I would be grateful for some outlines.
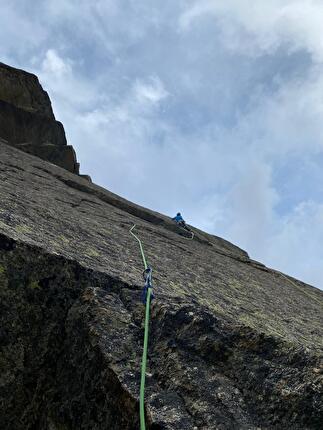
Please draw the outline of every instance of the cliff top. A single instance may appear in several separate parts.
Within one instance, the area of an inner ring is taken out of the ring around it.
[[[2,100],[12,104],[26,111],[47,117],[48,118],[53,120],[55,119],[48,94],[42,88],[36,75],[30,73],[10,66],[0,62],[0,100]]]
[[[12,145],[28,153],[30,153],[66,169],[74,173],[79,174],[79,165],[77,161],[75,152],[72,146],[67,144],[64,128],[62,124],[55,119],[49,97],[40,84],[38,78],[32,74],[12,67],[0,62],[0,136],[7,144]]]

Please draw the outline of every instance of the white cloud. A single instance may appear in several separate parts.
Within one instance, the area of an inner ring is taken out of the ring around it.
[[[162,100],[169,96],[169,93],[165,90],[164,86],[159,77],[155,76],[150,78],[148,81],[144,82],[140,80],[136,80],[134,87],[135,94],[139,102],[150,102],[154,104],[158,103]]]
[[[19,10],[13,2],[8,2],[4,0],[0,0],[0,8],[1,12],[0,19],[0,38],[1,42],[0,47],[0,55],[3,60],[9,59],[15,63],[19,63],[20,58],[25,58],[30,56],[34,50],[38,49],[46,39],[47,35],[46,29],[36,20],[34,21],[27,18],[23,10]]]
[[[245,249],[249,249],[258,254],[264,254],[267,247],[267,241],[270,236],[274,214],[274,209],[279,199],[277,192],[273,187],[271,181],[271,170],[268,165],[256,159],[252,160],[245,164],[246,170],[240,175],[239,179],[231,189],[227,196],[227,213],[229,216],[225,221],[225,228],[229,235],[241,244]]]
[[[44,73],[51,75],[51,77],[55,77],[61,78],[66,75],[70,74],[72,70],[71,64],[71,60],[67,59],[68,60],[63,60],[54,49],[48,49],[46,53],[45,57],[42,63],[42,69]]]
[[[179,18],[179,26],[182,31],[190,31],[197,20],[207,17],[214,17],[222,35],[222,42],[229,48],[237,52],[257,56],[272,52],[283,44],[288,44],[291,50],[307,49],[312,55],[315,61],[323,62],[323,36],[321,31],[323,18],[323,5],[321,1],[317,0],[269,0],[265,2],[258,2],[254,0],[228,0],[224,1],[208,0],[198,0],[188,7]]]
[[[286,271],[288,273],[293,273],[295,277],[306,279],[314,285],[323,289],[322,274],[322,259],[321,246],[323,239],[323,204],[319,204],[311,201],[304,201],[295,207],[293,211],[281,219],[276,219],[277,231],[271,238],[267,253],[267,258],[271,261],[274,266]],[[313,238],[313,231],[315,236]]]
[[[323,79],[319,69],[314,68],[308,76],[286,82],[273,94],[260,93],[256,95],[247,112],[240,119],[234,132],[235,138],[248,141],[248,146],[263,156],[276,159],[291,154],[302,156],[303,152],[316,154],[323,151],[323,132],[322,128],[323,116]]]

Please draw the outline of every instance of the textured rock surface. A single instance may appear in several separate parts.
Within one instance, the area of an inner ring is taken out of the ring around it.
[[[11,145],[18,147],[26,152],[30,153],[66,169],[74,173],[79,173],[79,166],[76,160],[76,156],[72,146],[67,145],[64,129],[62,124],[55,119],[48,94],[43,90],[36,76],[27,72],[13,68],[0,62],[0,138],[5,140]]]
[[[129,228],[135,223],[150,263],[153,267],[156,299],[153,303],[146,399],[148,429],[198,430],[231,429],[320,429],[323,418],[322,389],[322,292],[297,280],[285,276],[249,259],[247,253],[226,241],[195,229],[195,240],[188,240],[169,218],[131,203],[75,175],[0,142],[0,316],[1,320],[0,341],[0,428],[5,429],[69,430],[84,429],[134,430],[139,428],[138,419],[139,374],[143,332],[143,308],[139,300],[142,281],[142,265],[137,244],[129,234]]]
[[[55,119],[48,94],[42,89],[36,76],[19,69],[14,68],[3,63],[0,63],[0,80],[1,84],[0,89],[0,99],[26,111],[46,117],[53,120]]]

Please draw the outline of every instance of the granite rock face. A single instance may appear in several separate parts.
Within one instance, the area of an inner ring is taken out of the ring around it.
[[[0,63],[0,80],[1,84],[0,89],[0,99],[23,110],[43,116],[49,119],[55,120],[48,94],[43,90],[39,83],[38,78],[34,75],[7,65],[3,63]]]
[[[0,137],[8,143],[25,151],[66,169],[73,173],[79,173],[79,167],[73,147],[67,144],[63,125],[55,119],[48,94],[43,90],[36,76],[27,72],[13,68],[0,62]]]
[[[302,430],[321,429],[323,420],[323,340],[322,325],[323,295],[321,291],[250,259],[246,252],[225,240],[193,228],[194,238],[174,224],[170,218],[132,203],[74,174],[75,155],[66,143],[63,127],[54,118],[48,98],[33,75],[0,65],[0,81],[6,83],[0,93],[0,429],[8,430],[139,430],[139,392],[143,331],[144,308],[140,301],[143,265],[137,243],[128,231],[134,224],[144,246],[148,262],[152,266],[155,298],[152,303],[146,391],[146,410],[147,430]]]
[[[133,204],[67,171],[0,142],[0,364],[0,428],[5,429],[69,430],[84,429],[134,430],[139,428],[138,406],[144,310],[140,302],[143,269],[138,246],[128,231],[134,223],[143,242],[148,260],[153,268],[156,299],[152,303],[146,397],[147,430],[280,429],[320,429],[323,418],[322,387],[322,291],[274,271],[250,259],[247,253],[223,239],[194,229],[195,236],[192,241],[168,217]]]

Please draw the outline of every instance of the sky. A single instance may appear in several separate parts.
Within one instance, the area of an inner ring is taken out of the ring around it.
[[[313,0],[54,0],[0,0],[0,61],[36,74],[50,96],[56,118],[64,124],[68,141],[76,150],[82,173],[90,175],[94,182],[134,202],[171,216],[180,211],[188,223],[229,240],[247,251],[251,257],[319,288],[323,286],[323,1]]]

